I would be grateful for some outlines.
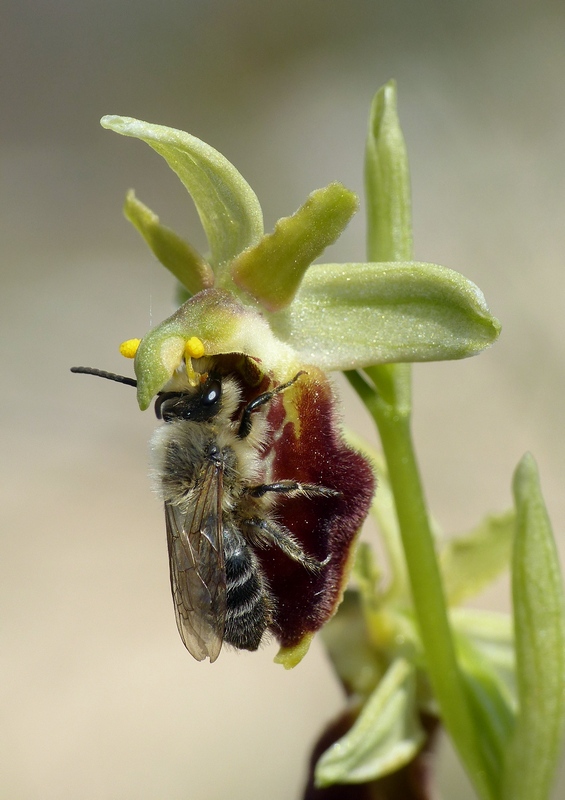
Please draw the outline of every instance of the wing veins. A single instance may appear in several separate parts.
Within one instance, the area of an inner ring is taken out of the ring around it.
[[[221,464],[209,461],[205,465],[196,485],[193,496],[185,507],[165,502],[165,510],[171,585],[177,625],[182,641],[195,659],[202,660],[208,657],[212,663],[218,657],[223,640],[226,600],[222,513],[223,471]]]

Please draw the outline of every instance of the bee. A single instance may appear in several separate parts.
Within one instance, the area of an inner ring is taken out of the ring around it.
[[[278,497],[337,497],[340,493],[327,487],[290,480],[263,483],[265,445],[270,433],[266,417],[267,407],[274,397],[292,386],[305,372],[298,372],[291,380],[244,403],[238,381],[231,375],[222,376],[211,368],[195,388],[187,384],[178,391],[162,391],[156,398],[155,413],[165,423],[157,429],[152,440],[152,470],[155,486],[164,503],[172,593],[178,631],[185,646],[195,659],[216,661],[224,642],[238,649],[255,651],[274,624],[276,602],[257,553],[273,546],[313,574],[322,570],[329,560],[321,561],[306,553],[294,535],[276,519],[275,506]],[[93,369],[78,367],[70,371],[91,374],[135,386],[136,380]]]

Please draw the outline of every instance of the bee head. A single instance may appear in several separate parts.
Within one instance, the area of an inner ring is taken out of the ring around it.
[[[222,382],[218,375],[209,374],[205,382],[194,392],[161,392],[155,402],[155,412],[158,419],[163,419],[164,423],[176,420],[188,420],[196,422],[204,422],[214,418],[220,412],[222,396]]]
[[[215,418],[221,413],[228,419],[235,413],[240,401],[240,394],[236,384],[232,379],[228,378],[223,379],[217,372],[208,372],[203,375],[204,380],[196,389],[188,387],[181,390],[159,392],[155,401],[155,411],[157,418],[169,423],[175,420],[188,420],[196,422],[205,422]],[[93,375],[131,386],[136,387],[138,383],[135,379],[88,367],[72,367],[71,372]]]

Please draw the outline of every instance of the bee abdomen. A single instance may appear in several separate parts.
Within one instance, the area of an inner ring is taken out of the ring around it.
[[[226,589],[227,593],[224,641],[239,649],[256,651],[265,632],[272,621],[273,601],[267,584],[255,555],[242,537],[237,531],[224,530],[224,549],[226,576]]]

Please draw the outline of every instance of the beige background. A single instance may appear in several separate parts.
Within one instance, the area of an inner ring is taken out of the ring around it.
[[[273,646],[253,655],[224,652],[216,665],[196,664],[183,649],[176,631],[169,592],[162,512],[147,483],[147,441],[155,422],[138,412],[132,390],[67,372],[76,362],[124,372],[131,367],[116,354],[119,341],[142,334],[171,310],[172,283],[121,216],[121,201],[130,186],[171,225],[204,247],[196,216],[176,179],[146,146],[102,130],[97,123],[103,113],[118,113],[184,128],[221,149],[251,183],[263,204],[267,227],[296,208],[311,190],[337,179],[362,192],[362,151],[368,107],[375,89],[390,77],[398,79],[401,114],[412,163],[416,255],[462,271],[480,285],[505,327],[498,346],[475,360],[415,368],[416,432],[430,503],[447,532],[464,531],[484,512],[508,506],[511,471],[526,448],[537,457],[562,554],[565,546],[564,441],[565,403],[564,302],[565,126],[565,7],[550,0],[458,2],[326,0],[170,2],[78,0],[73,3],[8,0],[0,31],[2,96],[1,335],[1,558],[0,797],[12,800],[101,800],[298,798],[309,747],[324,724],[341,707],[342,698],[318,642],[300,668],[288,674],[272,663]],[[363,260],[363,221],[361,213],[328,256],[329,260]],[[444,797],[464,800],[471,797],[448,755],[441,768]],[[482,603],[508,608],[505,582]],[[348,401],[346,419],[357,428],[363,424],[357,407]]]

